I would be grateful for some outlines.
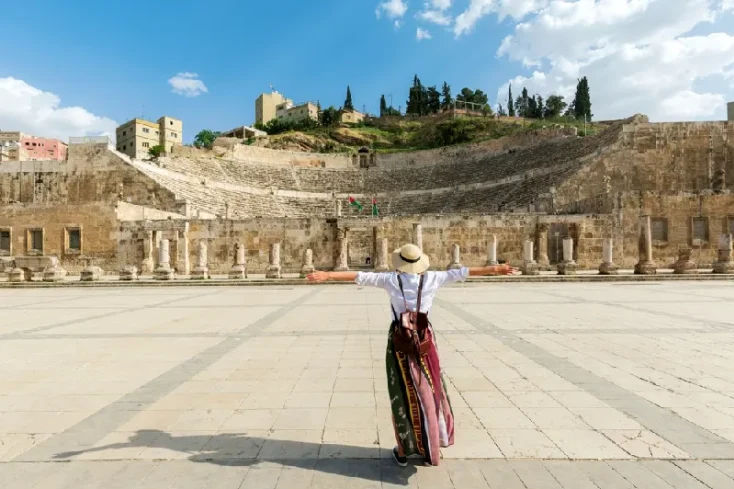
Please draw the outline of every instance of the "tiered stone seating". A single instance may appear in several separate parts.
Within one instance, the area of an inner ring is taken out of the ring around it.
[[[537,200],[539,194],[547,193],[550,186],[556,186],[581,165],[581,158],[595,155],[618,140],[622,129],[621,123],[595,136],[560,139],[502,154],[492,153],[483,158],[475,157],[448,163],[413,165],[402,168],[391,167],[387,168],[374,167],[367,169],[333,169],[280,165],[272,165],[208,158],[196,159],[177,157],[163,159],[161,165],[166,171],[157,171],[151,163],[136,162],[132,163],[159,183],[173,191],[179,198],[188,200],[198,208],[224,217],[227,205],[231,217],[307,217],[332,215],[334,210],[332,193],[378,195],[382,214],[446,213],[472,212],[483,213],[524,207]],[[284,196],[277,191],[300,191],[319,196]],[[545,174],[530,178],[525,177],[531,169]],[[424,191],[416,194],[404,195],[405,190]],[[267,189],[268,193],[254,193],[252,189]],[[458,187],[485,184],[483,188]],[[502,183],[488,187],[487,183]],[[229,185],[225,190],[219,183]]]

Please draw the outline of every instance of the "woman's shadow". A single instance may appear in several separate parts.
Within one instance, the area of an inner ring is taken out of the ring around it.
[[[317,471],[368,480],[387,482],[400,485],[407,485],[409,477],[415,473],[417,468],[413,465],[403,468],[397,467],[391,458],[380,458],[380,447],[359,447],[343,445],[282,440],[226,433],[214,435],[196,435],[174,436],[164,431],[147,429],[137,431],[126,443],[117,443],[80,450],[59,453],[54,456],[55,459],[66,459],[83,454],[109,450],[139,448],[160,448],[190,454],[188,460],[198,463],[207,463],[226,466],[251,466],[265,461],[300,468],[312,469]]]

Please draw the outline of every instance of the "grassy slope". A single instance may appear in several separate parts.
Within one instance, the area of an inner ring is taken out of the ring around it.
[[[499,120],[478,117],[441,120],[428,119],[420,121],[405,121],[335,128],[320,128],[304,132],[291,132],[270,137],[267,146],[276,149],[284,149],[319,152],[353,152],[364,146],[382,152],[393,152],[435,148],[449,145],[482,141],[530,131],[556,124],[577,127],[583,136],[584,122],[560,120],[553,121],[543,120]],[[589,135],[599,130],[600,126],[590,123],[586,125]]]

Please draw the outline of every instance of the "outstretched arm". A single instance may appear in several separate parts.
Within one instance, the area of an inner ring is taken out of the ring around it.
[[[357,272],[348,271],[340,272],[331,272],[317,271],[310,274],[306,277],[309,282],[314,282],[318,283],[328,281],[354,282],[357,276]]]
[[[513,275],[518,273],[519,271],[517,268],[506,265],[501,265],[490,266],[480,267],[473,267],[469,268],[469,275],[472,276],[505,275]]]

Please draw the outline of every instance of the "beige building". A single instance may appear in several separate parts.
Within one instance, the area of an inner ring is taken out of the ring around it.
[[[318,106],[312,102],[308,102],[296,105],[289,101],[276,106],[276,115],[278,119],[295,122],[310,118],[313,120],[318,120]]]
[[[257,98],[255,106],[256,115],[256,119],[255,123],[266,124],[271,120],[277,118],[276,110],[279,105],[286,104],[293,104],[292,100],[288,99],[277,91],[273,91],[272,93],[263,93]]]
[[[156,122],[136,118],[123,124],[116,129],[116,144],[117,150],[135,158],[143,158],[148,156],[150,148],[161,145],[167,153],[172,152],[174,146],[183,145],[183,136],[182,121],[168,116],[163,116]]]
[[[360,123],[365,119],[365,115],[357,110],[347,111],[346,110],[341,113],[340,118],[340,123],[355,124]]]
[[[727,120],[730,122],[734,122],[734,102],[728,102],[727,107]]]

